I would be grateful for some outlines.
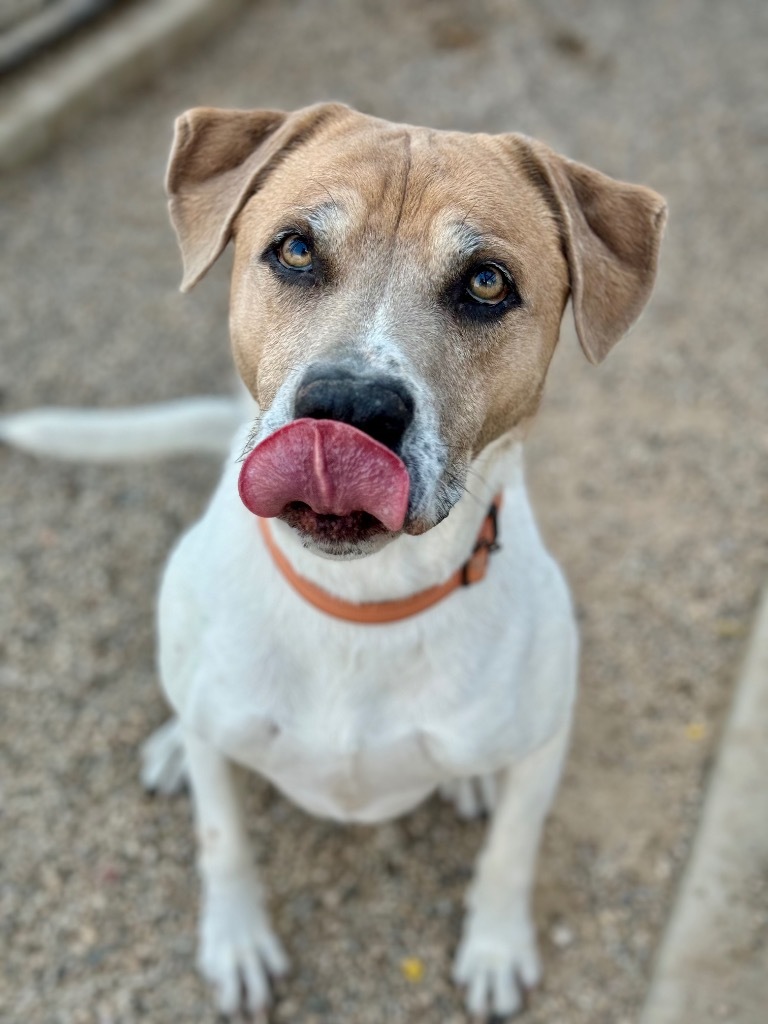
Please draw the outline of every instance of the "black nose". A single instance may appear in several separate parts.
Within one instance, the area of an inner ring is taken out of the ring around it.
[[[297,391],[295,402],[295,417],[337,420],[348,424],[364,432],[396,452],[414,414],[414,400],[400,381],[388,376],[359,376],[339,366],[315,365],[308,369]]]

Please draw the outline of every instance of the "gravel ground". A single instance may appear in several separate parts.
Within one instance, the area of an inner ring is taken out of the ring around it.
[[[545,839],[535,903],[547,976],[526,1020],[532,1024],[633,1024],[647,988],[652,957],[696,823],[705,781],[768,560],[764,512],[768,498],[768,369],[762,320],[765,286],[768,7],[763,0],[593,3],[486,0],[437,3],[262,0],[188,62],[86,126],[47,159],[4,179],[0,207],[4,297],[0,308],[3,406],[7,410],[48,403],[111,406],[228,388],[231,373],[226,341],[226,260],[192,296],[178,296],[179,266],[160,188],[173,114],[193,104],[293,106],[334,96],[384,116],[447,127],[526,131],[610,173],[650,184],[670,198],[671,218],[656,298],[629,340],[598,371],[586,365],[567,326],[529,452],[530,477],[542,527],[572,583],[583,632],[582,692],[570,765]],[[0,731],[0,1020],[5,1024],[116,1024],[214,1021],[209,999],[192,971],[197,893],[187,800],[146,798],[137,781],[137,745],[166,715],[153,672],[153,590],[168,547],[203,504],[218,470],[202,460],[113,468],[58,465],[2,451],[0,606],[4,626]],[[460,824],[437,799],[402,821],[378,829],[344,828],[307,818],[255,778],[246,781],[253,832],[278,924],[297,968],[280,990],[276,1022],[460,1024],[465,1018],[447,977],[465,887],[484,826]],[[422,980],[408,980],[401,964],[408,957],[423,961]]]

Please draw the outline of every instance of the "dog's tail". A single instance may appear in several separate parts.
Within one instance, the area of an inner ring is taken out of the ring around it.
[[[0,417],[0,441],[26,451],[54,458],[95,462],[117,462],[195,453],[226,455],[236,429],[250,417],[243,401],[237,398],[206,396],[116,410],[71,409],[49,407]]]

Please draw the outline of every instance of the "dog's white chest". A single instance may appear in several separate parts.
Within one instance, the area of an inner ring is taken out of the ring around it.
[[[361,744],[349,751],[335,750],[327,745],[312,747],[291,734],[277,734],[268,750],[256,757],[253,766],[268,777],[295,802],[312,813],[341,820],[372,822],[402,814],[417,804],[440,782],[440,771],[427,755],[421,734],[413,732],[395,741],[379,745]]]
[[[270,688],[270,711],[263,707],[261,687],[248,684],[248,673],[222,681],[228,694],[225,700],[217,699],[216,687],[191,685],[183,718],[196,730],[234,760],[266,776],[291,799],[310,813],[347,821],[373,822],[396,816],[419,804],[447,775],[439,741],[420,720],[419,700],[408,694],[404,670],[389,666],[380,679],[359,678],[337,666],[338,678],[332,679],[333,665],[319,664],[311,676],[290,682],[298,666],[273,654],[269,660],[279,682]],[[379,701],[370,701],[370,690],[379,692]],[[428,688],[431,682],[422,675],[421,689]],[[415,668],[425,674],[425,664]]]
[[[406,812],[446,780],[490,773],[529,751],[551,733],[569,703],[575,642],[568,597],[560,575],[539,543],[521,491],[515,521],[490,577],[480,586],[458,592],[418,620],[379,628],[340,623],[305,605],[277,574],[267,554],[255,541],[252,520],[239,508],[217,515],[216,501],[206,519],[182,541],[170,564],[161,595],[162,630],[161,667],[167,694],[184,724],[226,756],[266,776],[291,799],[310,812],[343,820],[374,822]],[[511,516],[515,503],[510,497],[504,515]]]

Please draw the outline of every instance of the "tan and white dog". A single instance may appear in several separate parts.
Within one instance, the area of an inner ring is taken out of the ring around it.
[[[163,578],[159,613],[161,682],[177,715],[145,748],[144,781],[169,791],[187,774],[195,801],[202,888],[199,964],[225,1012],[268,1005],[268,975],[283,973],[288,963],[271,925],[231,776],[232,762],[258,770],[305,810],[344,821],[375,823],[407,812],[438,788],[453,796],[463,814],[490,811],[489,835],[471,886],[454,972],[473,1015],[512,1015],[541,976],[530,906],[537,848],[566,754],[577,673],[577,636],[566,584],[540,540],[526,496],[520,442],[537,408],[569,295],[581,345],[592,363],[601,360],[638,317],[652,289],[666,205],[653,191],[613,180],[522,135],[471,135],[389,123],[332,103],[293,112],[195,109],[178,119],[167,182],[189,289],[234,239],[231,322],[234,357],[252,405],[204,400],[116,417],[48,412],[5,418],[0,437],[54,454],[110,458],[220,445],[239,419],[220,483],[204,516],[178,543]],[[451,589],[488,525],[488,508],[501,491],[500,541],[481,583]],[[413,596],[445,592],[411,616]],[[373,615],[355,622],[359,607]]]

